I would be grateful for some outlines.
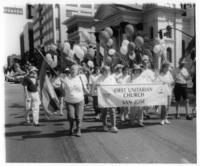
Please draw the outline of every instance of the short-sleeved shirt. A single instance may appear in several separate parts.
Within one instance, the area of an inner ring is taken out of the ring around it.
[[[37,92],[38,90],[38,83],[37,78],[31,78],[27,76],[27,77],[24,78],[23,83],[24,86],[27,86],[27,90],[30,92]],[[33,81],[30,79],[36,79],[36,81],[34,84]]]
[[[80,78],[80,76],[77,76],[73,78],[69,77],[66,77],[64,80],[64,86],[66,95],[65,97],[65,101],[71,103],[77,103],[83,100],[84,100],[83,84]]]
[[[181,84],[187,84],[187,79],[189,76],[189,74],[186,68],[181,68],[183,69],[178,68],[176,70],[175,68],[174,74],[175,78],[175,82]]]
[[[152,70],[148,69],[146,69],[141,73],[141,77],[142,77],[148,82],[153,82],[155,79],[155,74]]]

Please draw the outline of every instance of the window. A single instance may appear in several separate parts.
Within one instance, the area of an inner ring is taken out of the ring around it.
[[[167,60],[170,62],[172,62],[172,50],[169,46],[167,49]]]
[[[154,37],[154,30],[152,26],[150,28],[150,39],[153,39]]]
[[[60,27],[60,19],[58,18],[56,18],[55,22],[56,20],[56,29],[59,29]]]
[[[78,13],[77,11],[73,10],[66,10],[66,17],[70,17]]]
[[[79,5],[75,4],[68,4],[65,6],[77,7]]]
[[[83,8],[92,8],[92,5],[90,4],[81,4],[80,7]]]
[[[82,14],[92,15],[92,12],[81,11]]]

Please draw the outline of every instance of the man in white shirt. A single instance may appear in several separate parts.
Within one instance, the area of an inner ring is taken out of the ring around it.
[[[174,92],[176,103],[176,118],[179,119],[180,117],[178,110],[179,105],[180,103],[181,97],[183,97],[186,111],[186,119],[188,120],[192,120],[192,118],[189,114],[189,101],[187,91],[187,81],[190,77],[190,76],[186,68],[185,67],[186,62],[185,59],[180,59],[179,64],[179,66],[176,70],[175,68],[174,75],[175,83]]]

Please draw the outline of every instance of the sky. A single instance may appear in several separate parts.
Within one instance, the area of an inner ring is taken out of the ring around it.
[[[5,6],[12,7],[16,7],[23,8],[23,15],[19,15],[3,13],[3,22],[4,30],[3,28],[4,36],[4,53],[7,58],[8,55],[15,54],[19,55],[20,53],[20,34],[23,30],[24,25],[25,25],[28,20],[24,17],[26,17],[25,4],[23,5],[3,5]]]

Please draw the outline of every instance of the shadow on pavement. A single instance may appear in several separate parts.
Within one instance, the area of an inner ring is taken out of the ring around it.
[[[42,131],[20,131],[18,132],[6,132],[5,135],[7,137],[23,136],[22,137],[25,135],[29,135],[38,134]]]
[[[60,131],[56,131],[52,133],[48,133],[42,134],[34,133],[38,135],[26,135],[22,136],[22,139],[30,139],[45,138],[55,138],[59,137],[68,136],[69,134],[69,132],[65,130],[58,130]]]

